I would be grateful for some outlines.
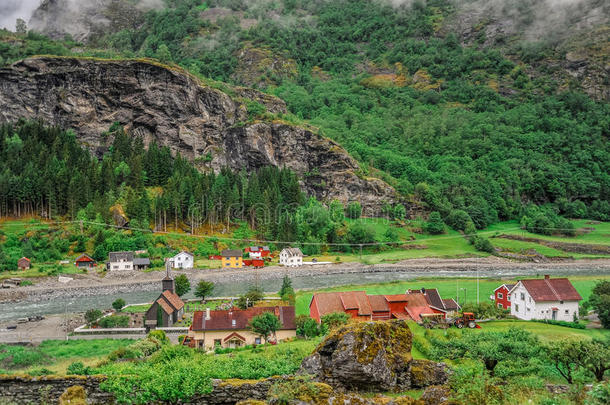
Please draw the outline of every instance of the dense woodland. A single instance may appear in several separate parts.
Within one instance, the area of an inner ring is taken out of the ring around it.
[[[439,29],[454,9],[448,0],[415,1],[412,6],[393,7],[390,2],[302,0],[247,2],[232,0],[166,0],[167,8],[137,15],[137,28],[124,27],[94,38],[88,46],[79,45],[79,53],[110,57],[149,57],[181,65],[190,72],[222,81],[239,83],[237,51],[247,45],[271,51],[275,57],[295,60],[294,73],[259,72],[263,89],[284,99],[293,113],[320,128],[320,132],[340,142],[362,165],[365,172],[374,169],[408,199],[440,214],[443,221],[460,230],[470,221],[479,229],[502,220],[538,217],[547,228],[564,226],[558,216],[610,220],[610,104],[593,100],[580,91],[577,83],[559,83],[551,73],[532,69],[532,46],[546,56],[552,52],[541,43],[504,46],[463,46],[455,34]],[[233,173],[197,174],[181,157],[170,158],[168,151],[153,145],[145,152],[138,140],[129,140],[120,133],[111,151],[97,164],[71,141],[57,141],[67,146],[60,152],[71,160],[45,163],[52,174],[31,177],[37,162],[8,162],[13,174],[2,174],[2,209],[18,214],[34,212],[46,215],[74,215],[88,201],[108,221],[109,209],[116,201],[125,202],[126,215],[161,227],[180,218],[195,225],[206,217],[243,219],[267,237],[335,240],[337,233],[324,226],[324,235],[315,235],[320,228],[304,231],[281,225],[282,211],[275,211],[273,225],[255,224],[257,217],[248,214],[253,194],[268,193],[269,198],[254,198],[264,202],[303,203],[303,197],[296,197],[296,181],[291,174],[270,169],[258,174]],[[9,62],[31,54],[69,54],[76,44],[69,38],[55,42],[32,32],[17,34],[20,41],[0,41],[0,62]],[[7,157],[20,147],[37,152],[44,147],[20,130],[21,144],[5,127],[1,152]],[[235,13],[212,22],[199,17],[209,7],[225,7]],[[247,29],[239,26],[242,18],[256,19],[259,23]],[[53,128],[48,136],[68,139],[70,135]],[[233,213],[229,207],[238,200],[247,208]],[[33,178],[32,183],[14,179],[15,173]],[[79,173],[64,177],[68,167],[79,167]],[[531,2],[522,1],[525,14]]]

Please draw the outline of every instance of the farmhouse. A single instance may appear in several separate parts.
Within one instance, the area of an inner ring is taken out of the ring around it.
[[[408,290],[407,293],[408,294],[420,292],[424,295],[427,302],[430,307],[438,313],[439,312],[449,316],[452,316],[460,310],[461,308],[457,302],[453,298],[446,299],[442,299],[437,289],[433,289],[421,288],[421,290]]]
[[[146,270],[150,265],[150,260],[147,258],[135,258],[133,252],[124,251],[122,252],[109,252],[109,260],[106,264],[107,270],[112,271]]]
[[[270,250],[268,246],[249,246],[251,247],[246,247],[245,251],[249,254],[250,259],[261,259],[270,255]]]
[[[509,291],[511,315],[523,320],[540,319],[545,319],[567,321],[573,321],[578,315],[578,305],[582,298],[567,278],[551,278],[546,274],[543,279],[537,279],[521,280]]]
[[[86,254],[81,254],[75,261],[75,266],[79,268],[92,268],[96,265],[96,261]]]
[[[23,257],[19,259],[17,263],[18,265],[18,269],[21,270],[25,270],[30,269],[31,265],[30,259],[27,258],[27,257]]]
[[[295,306],[277,306],[275,307],[252,307],[245,310],[234,309],[228,310],[214,310],[198,311],[194,313],[193,321],[184,344],[197,348],[213,349],[215,347],[227,347],[234,348],[252,344],[259,344],[264,343],[263,337],[252,332],[249,327],[250,319],[265,312],[271,312],[279,319],[282,326],[275,334],[276,342],[296,336],[295,311]]]
[[[184,313],[184,303],[175,292],[175,285],[173,277],[171,275],[170,264],[166,261],[166,275],[162,281],[162,293],[158,298],[151,306],[145,314],[145,323],[146,327],[170,327],[183,317]]]
[[[289,267],[297,267],[303,265],[303,254],[299,248],[284,248],[280,253],[279,264]]]
[[[242,268],[244,264],[242,256],[242,251],[237,249],[229,249],[221,251],[222,263],[222,268]]]
[[[180,269],[192,269],[194,265],[194,255],[189,252],[181,251],[170,259],[173,264],[173,268]]]
[[[321,323],[322,316],[336,312],[344,312],[350,315],[352,319],[364,321],[396,319],[410,319],[419,322],[422,314],[431,314],[435,313],[428,303],[425,296],[420,292],[412,292],[408,294],[380,295],[368,295],[363,291],[351,291],[347,292],[330,292],[314,294],[310,303],[310,317]]]
[[[498,308],[506,309],[510,309],[511,304],[509,292],[516,284],[503,284],[494,290],[494,294],[490,297]]]

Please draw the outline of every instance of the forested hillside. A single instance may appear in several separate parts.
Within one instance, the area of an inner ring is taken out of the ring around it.
[[[562,64],[553,62],[566,56],[566,51],[541,33],[537,41],[527,37],[517,40],[509,33],[489,38],[489,27],[505,21],[491,14],[486,24],[468,27],[471,33],[486,33],[465,39],[464,28],[454,22],[463,10],[459,2],[440,0],[405,2],[353,0],[283,0],[254,2],[233,0],[166,0],[166,8],[147,11],[134,27],[118,24],[101,36],[90,37],[83,45],[68,39],[52,41],[34,33],[2,34],[0,56],[6,64],[28,55],[46,53],[65,55],[75,53],[107,57],[147,57],[178,64],[195,74],[227,82],[258,87],[285,100],[291,112],[319,128],[321,133],[341,143],[368,170],[379,169],[381,175],[411,202],[423,206],[426,211],[438,211],[448,224],[473,222],[479,229],[501,220],[531,215],[531,205],[544,206],[560,215],[610,220],[610,105],[605,97],[608,82],[596,82],[601,92],[588,92],[591,77],[566,74]],[[608,29],[604,3],[589,0],[582,14],[595,24],[561,34],[563,46],[573,38]],[[535,2],[522,0],[515,9],[516,29],[526,32],[538,22]],[[596,63],[608,63],[608,36],[598,35],[592,43],[582,45],[582,49],[594,49]],[[180,211],[186,212],[187,196]],[[63,205],[69,209],[69,197]]]

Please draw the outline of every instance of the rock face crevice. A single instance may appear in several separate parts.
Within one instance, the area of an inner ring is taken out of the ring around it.
[[[113,140],[105,133],[114,122],[119,122],[132,135],[141,137],[146,145],[154,141],[195,162],[201,170],[217,170],[226,166],[236,170],[251,170],[267,165],[291,168],[301,177],[304,190],[322,200],[338,199],[344,203],[357,200],[371,213],[379,211],[383,203],[396,201],[396,193],[388,184],[378,179],[363,177],[357,162],[339,145],[309,130],[291,125],[281,121],[253,121],[249,119],[245,100],[251,100],[261,104],[271,113],[286,112],[285,102],[276,98],[250,89],[234,87],[227,90],[231,95],[203,83],[198,79],[181,70],[142,60],[102,60],[87,58],[34,57],[26,59],[0,70],[0,122],[12,122],[21,118],[40,119],[51,124],[74,130],[80,142],[101,157]]]

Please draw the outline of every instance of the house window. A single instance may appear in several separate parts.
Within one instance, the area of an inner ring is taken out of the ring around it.
[[[502,293],[498,293],[498,299],[503,299],[503,294]]]
[[[517,303],[515,306],[515,311],[518,312],[519,310],[519,306]]]
[[[117,265],[113,265],[113,269],[117,269],[120,267]]]
[[[127,269],[130,269],[132,267],[129,265],[125,265],[126,270]]]
[[[499,303],[497,304],[498,308],[502,308],[503,307],[501,303]]]
[[[522,291],[520,294],[520,297],[523,302],[524,300],[525,302],[525,295]]]
[[[511,301],[511,295],[508,295],[507,297],[507,301]]]
[[[529,297],[529,301],[531,304],[532,300],[531,297]]]
[[[569,314],[569,310],[567,308],[565,311],[565,314]]]
[[[236,325],[236,320],[232,320],[232,326],[235,327]]]
[[[261,344],[261,339],[262,338],[259,337],[255,338],[255,344]]]
[[[525,309],[529,312],[531,309],[528,307]]]
[[[563,304],[564,302],[565,301],[560,301],[560,304]]]

